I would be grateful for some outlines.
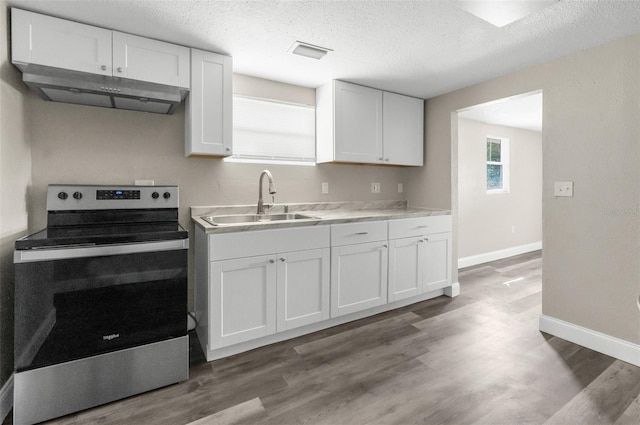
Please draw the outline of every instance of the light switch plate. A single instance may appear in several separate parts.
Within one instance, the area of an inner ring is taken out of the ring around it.
[[[573,197],[573,181],[564,181],[560,182],[554,182],[554,197]]]
[[[398,193],[403,193],[403,183],[398,183]]]
[[[380,183],[373,183],[372,181],[371,186],[371,193],[380,193]]]
[[[322,194],[328,194],[329,192],[329,186],[328,182],[322,182],[321,186],[321,190]]]

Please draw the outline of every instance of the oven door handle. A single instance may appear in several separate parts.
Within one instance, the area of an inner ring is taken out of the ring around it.
[[[177,240],[173,240],[137,243],[106,245],[86,246],[71,248],[67,247],[63,248],[49,248],[26,250],[18,250],[14,251],[14,263],[23,263],[27,262],[61,260],[76,258],[118,255],[175,250],[188,249],[189,243],[189,239],[181,239]]]

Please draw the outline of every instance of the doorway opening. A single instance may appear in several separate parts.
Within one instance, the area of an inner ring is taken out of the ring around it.
[[[542,249],[542,90],[477,105],[457,111],[458,186],[457,191],[458,219],[458,268],[467,267]]]

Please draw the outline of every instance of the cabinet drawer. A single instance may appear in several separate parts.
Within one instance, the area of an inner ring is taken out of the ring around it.
[[[376,221],[374,222],[370,222],[352,223],[332,225],[331,228],[331,246],[339,246],[387,240],[387,226],[386,221]]]
[[[329,226],[313,226],[297,228],[284,228],[267,230],[239,232],[235,233],[213,234],[209,235],[209,260],[212,261],[237,258],[272,254],[282,252],[297,251],[329,247],[330,235]]]
[[[440,215],[436,216],[420,217],[414,218],[391,220],[389,222],[389,239],[396,239],[436,233],[449,232],[452,230],[452,223],[450,215]]]

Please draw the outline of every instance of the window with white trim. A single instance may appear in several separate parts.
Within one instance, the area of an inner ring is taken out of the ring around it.
[[[486,137],[486,183],[487,193],[504,193],[509,192],[509,139],[505,138],[491,137]]]
[[[282,163],[287,164],[315,165],[315,108],[312,106],[267,99],[256,98],[233,95],[233,154],[230,160],[240,162]]]

